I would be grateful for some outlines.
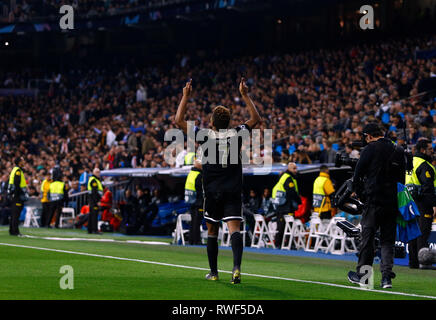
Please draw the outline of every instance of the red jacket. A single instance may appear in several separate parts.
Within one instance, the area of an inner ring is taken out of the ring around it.
[[[104,193],[104,194],[100,201],[99,205],[102,207],[107,208],[111,208],[112,206],[112,192],[108,190]]]

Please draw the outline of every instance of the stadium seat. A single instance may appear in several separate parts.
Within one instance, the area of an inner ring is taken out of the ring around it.
[[[337,221],[346,220],[345,218],[341,217],[333,217],[330,222],[328,231],[330,234],[331,239],[327,252],[338,255],[342,255],[346,253],[353,253],[357,252],[357,248],[355,243],[354,238],[347,237],[345,233],[336,225]]]
[[[307,240],[306,239],[309,233],[310,232],[307,232],[304,225],[301,220],[297,218],[296,220],[295,218],[292,228],[293,242],[297,250],[300,249],[305,249]]]
[[[184,244],[185,246],[185,234],[190,232],[189,228],[184,230],[183,226],[183,222],[191,222],[191,216],[188,212],[184,214],[179,214],[177,218],[176,227],[173,233],[173,244],[178,244],[180,240],[183,246]]]
[[[63,207],[62,210],[61,216],[59,222],[59,227],[62,228],[65,226],[65,222],[71,221],[69,222],[72,222],[68,225],[74,226],[75,212],[74,208],[68,207]]]
[[[251,247],[258,248],[260,248],[263,244],[265,247],[268,246],[275,248],[275,245],[273,241],[274,237],[272,233],[268,228],[267,224],[266,224],[264,216],[259,214],[254,214],[255,224],[253,233],[253,237],[251,245]]]
[[[289,215],[285,215],[284,217],[285,221],[285,228],[284,230],[282,242],[281,249],[288,250],[292,249],[291,248],[292,243],[293,239],[293,231],[294,217]],[[287,244],[285,246],[285,244],[287,240]]]
[[[327,230],[329,224],[327,221],[323,221],[317,216],[312,216],[310,222],[309,232],[307,241],[305,251],[312,252],[317,252],[320,250],[326,252],[329,245],[330,237]]]
[[[222,232],[220,232],[219,237],[219,238],[221,241],[221,246],[228,247],[230,246],[230,235],[228,227],[226,222],[222,222]],[[245,223],[243,220],[241,225],[242,227],[241,233],[243,238],[243,245],[245,248],[245,240],[246,236]]]
[[[270,234],[272,235],[273,239],[275,239],[277,232],[278,234],[277,226],[277,222],[273,221],[269,221],[267,224],[267,228],[268,228]]]
[[[35,207],[31,206],[27,206],[25,207],[26,211],[26,214],[23,226],[26,227],[39,227],[40,211]]]
[[[201,224],[200,227],[200,236],[202,244],[207,244],[208,232],[207,227],[203,226],[203,224]]]

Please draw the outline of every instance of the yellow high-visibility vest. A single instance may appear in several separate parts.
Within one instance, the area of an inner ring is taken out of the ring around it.
[[[413,169],[411,174],[406,173],[405,185],[412,194],[413,195],[418,195],[421,188],[421,184],[416,174],[416,170],[420,167],[421,164],[425,162],[426,163],[433,169],[434,173],[434,179],[433,183],[435,188],[435,193],[436,191],[436,170],[434,166],[430,163],[424,159],[417,156],[413,157]]]
[[[103,191],[103,187],[99,179],[98,179],[94,176],[93,176],[89,179],[87,187],[88,192],[92,190],[92,186],[91,185],[93,180],[95,180],[97,183],[98,187],[98,191],[102,193]]]
[[[48,195],[50,187],[51,181],[46,179],[44,179],[41,185],[41,191],[43,195],[41,201],[43,203],[49,202]]]
[[[296,179],[295,179],[288,173],[286,172],[282,174],[282,175],[277,183],[273,188],[272,193],[272,202],[276,205],[283,205],[286,201],[286,194],[285,183],[288,178],[291,178],[293,186],[298,194],[298,185]]]
[[[51,183],[50,182],[49,195],[49,200],[51,201],[55,201],[62,200],[64,196],[64,189],[65,183],[60,181],[55,181]]]
[[[197,199],[197,191],[195,186],[195,182],[197,178],[200,173],[200,171],[195,170],[191,170],[187,177],[185,184],[185,192],[184,194],[186,203],[191,204],[195,203]]]
[[[185,184],[185,190],[187,190],[196,191],[195,184],[196,179],[197,177],[200,173],[200,171],[197,171],[191,170],[188,175]]]
[[[323,176],[318,176],[314,182],[313,189],[313,198],[312,205],[316,212],[321,212],[330,210],[330,206],[326,207],[325,205],[327,204],[325,191],[324,190],[324,185],[328,178]]]
[[[9,185],[14,185],[14,181],[15,175],[21,175],[20,180],[20,188],[23,189],[27,188],[27,184],[22,171],[19,167],[14,167],[12,171],[11,172],[9,179]]]
[[[193,164],[195,156],[196,155],[195,152],[189,152],[185,155],[184,159],[184,163],[185,165],[189,165]]]

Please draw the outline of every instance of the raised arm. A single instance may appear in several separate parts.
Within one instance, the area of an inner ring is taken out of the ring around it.
[[[239,90],[241,94],[242,98],[247,106],[250,115],[250,119],[245,123],[251,128],[254,128],[261,120],[261,118],[256,108],[254,103],[250,97],[248,95],[248,87],[245,82],[245,78],[242,78],[240,83]]]
[[[178,109],[175,118],[175,122],[178,127],[183,130],[186,135],[187,131],[187,123],[185,119],[185,118],[187,103],[191,95],[192,91],[192,79],[190,79],[190,81],[186,83],[185,87],[183,89],[183,95],[178,107]]]

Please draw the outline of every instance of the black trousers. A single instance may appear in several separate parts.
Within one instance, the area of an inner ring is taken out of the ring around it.
[[[58,200],[56,201],[52,201],[48,207],[50,213],[48,217],[47,226],[50,226],[53,217],[56,217],[55,223],[55,227],[58,228],[59,228],[60,217],[61,217],[63,205],[63,200]]]
[[[10,235],[18,235],[19,233],[19,219],[21,212],[23,208],[23,203],[13,201],[11,208],[11,214],[9,231]]]
[[[191,216],[191,222],[190,229],[189,244],[192,245],[196,245],[201,244],[201,241],[200,228],[203,217],[202,213],[203,209],[193,205],[191,208],[190,212]]]
[[[276,214],[277,220],[277,232],[275,238],[275,246],[280,249],[281,249],[283,238],[285,226],[286,225],[284,217],[288,213],[278,213]]]
[[[41,218],[40,223],[41,221],[41,227],[48,227],[50,222],[51,213],[50,202],[43,202],[42,205],[42,209]]]
[[[331,219],[331,211],[323,211],[325,212],[321,212],[319,216],[320,219],[322,220],[327,219]]]
[[[408,243],[409,255],[409,267],[419,267],[418,254],[419,250],[425,247],[429,247],[428,240],[431,233],[433,218],[433,212],[423,212],[422,213],[420,209],[420,216],[418,221],[421,233],[421,236],[413,240]],[[430,215],[430,217],[425,217],[425,214]]]
[[[393,276],[392,270],[394,262],[394,252],[396,233],[396,218],[398,214],[398,210],[393,206],[385,206],[375,205],[369,202],[365,206],[362,216],[361,224],[362,228],[357,269],[357,273],[363,265],[372,266],[375,254],[375,234],[380,227],[381,262],[380,270],[383,275],[389,276]]]
[[[89,208],[90,208],[88,222],[88,233],[98,232],[98,217],[99,209],[98,205],[96,205],[92,203],[90,203]]]

